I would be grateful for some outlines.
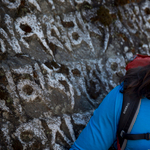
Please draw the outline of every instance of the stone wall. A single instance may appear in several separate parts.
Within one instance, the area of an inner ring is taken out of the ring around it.
[[[125,74],[125,65],[135,53],[145,54],[149,54],[150,22],[150,1],[134,0],[77,0],[1,0],[0,5],[0,97],[0,150],[8,150],[65,150],[69,149],[89,120],[94,110],[101,102],[110,90],[119,84],[119,77]]]

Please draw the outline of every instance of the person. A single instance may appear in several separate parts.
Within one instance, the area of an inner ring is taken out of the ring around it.
[[[134,60],[129,63],[126,68],[127,71],[125,75],[121,80],[121,84],[116,87],[112,90],[109,93],[104,99],[97,109],[94,111],[93,115],[87,125],[83,130],[77,139],[71,147],[70,150],[107,150],[111,147],[112,143],[117,150],[117,133],[118,125],[122,108],[123,98],[123,94],[126,93],[131,94],[135,94],[139,97],[141,98],[141,103],[139,112],[135,122],[131,131],[131,134],[135,134],[150,133],[150,57],[141,55],[138,54]],[[150,150],[150,140],[140,139],[142,140],[127,140],[127,144],[126,145],[125,150]]]

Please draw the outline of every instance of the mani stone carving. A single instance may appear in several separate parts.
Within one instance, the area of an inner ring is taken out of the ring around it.
[[[149,54],[150,24],[150,1],[146,0],[132,0],[132,2],[125,0],[124,1],[116,0],[111,1],[107,0],[1,0],[0,3],[0,150],[7,150],[65,150],[69,149],[88,122],[94,111],[98,106],[110,90],[119,84],[119,78],[125,74],[125,69],[126,64],[136,53],[145,54]]]

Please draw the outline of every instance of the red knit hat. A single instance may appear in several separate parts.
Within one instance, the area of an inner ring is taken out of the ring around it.
[[[128,63],[125,69],[128,70],[132,68],[137,68],[135,67],[150,65],[150,56],[146,55],[142,55],[138,54],[134,56],[132,61]]]

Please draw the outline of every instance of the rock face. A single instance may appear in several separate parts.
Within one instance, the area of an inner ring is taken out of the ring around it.
[[[101,102],[110,90],[119,84],[119,77],[125,74],[125,65],[133,55],[137,53],[144,54],[149,54],[150,24],[150,1],[147,0],[143,1],[139,0],[135,1],[118,0],[114,1],[104,0],[1,0],[0,5],[0,97],[0,149],[4,150],[8,149],[13,150],[26,150],[30,149],[34,150],[65,150],[69,149],[89,120],[94,110]]]

